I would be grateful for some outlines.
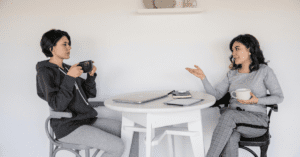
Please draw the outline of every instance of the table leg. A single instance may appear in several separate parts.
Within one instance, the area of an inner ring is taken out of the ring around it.
[[[168,144],[169,148],[168,147],[169,155],[168,153],[169,157],[174,157],[173,150],[173,138],[172,140],[173,136],[174,135],[167,135],[168,140]]]
[[[126,130],[125,131],[124,126],[134,126],[134,122],[130,120],[125,117],[122,117],[122,124],[121,137],[124,143],[125,147],[122,157],[129,157],[131,147],[132,143],[133,135],[134,132],[132,131]]]
[[[155,130],[152,129],[152,125],[150,121],[147,121],[146,136],[146,157],[151,157],[151,152],[152,144],[153,132],[151,132]]]
[[[194,154],[195,157],[205,157],[205,153],[204,144],[202,128],[202,122],[201,115],[200,115],[200,119],[198,121],[190,122],[188,124],[188,130],[191,131],[197,131],[199,132],[199,136],[192,136],[190,137],[193,150]],[[200,114],[200,112],[198,113]]]

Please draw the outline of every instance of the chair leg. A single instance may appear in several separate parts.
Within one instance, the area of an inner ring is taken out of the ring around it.
[[[54,148],[54,144],[52,142],[51,144],[51,140],[50,142],[49,155],[49,157],[52,157]],[[50,131],[50,135],[53,137],[54,137],[54,133],[51,127],[50,126],[50,130],[48,131]]]
[[[86,149],[85,152],[85,157],[90,157],[90,153],[89,149]]]
[[[264,145],[260,147],[261,151],[261,157],[267,157],[267,154],[268,144],[266,145]]]
[[[242,149],[243,149],[249,152],[256,157],[258,157],[256,153],[247,147],[243,146],[238,147]]]
[[[52,156],[53,157],[55,157],[57,152],[61,150],[65,150],[70,152],[76,155],[76,157],[81,157],[79,153],[79,150],[68,149],[64,148],[58,148],[54,150]]]
[[[54,146],[51,142],[50,140],[50,142],[49,155],[49,157],[52,157],[53,152],[53,148]]]

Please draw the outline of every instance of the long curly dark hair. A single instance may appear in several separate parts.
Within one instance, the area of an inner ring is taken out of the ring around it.
[[[268,65],[266,61],[265,63],[265,58],[264,58],[262,50],[261,51],[260,46],[258,40],[253,36],[249,34],[243,34],[245,35],[240,35],[236,37],[230,42],[229,47],[232,53],[233,51],[232,47],[234,43],[236,41],[243,44],[247,49],[250,48],[251,58],[252,62],[249,66],[250,73],[259,69],[259,64],[263,64]],[[231,63],[233,63],[228,67],[232,70],[237,70],[242,68],[242,65],[240,64],[235,64],[235,60],[233,60],[233,56],[232,54],[229,58]]]

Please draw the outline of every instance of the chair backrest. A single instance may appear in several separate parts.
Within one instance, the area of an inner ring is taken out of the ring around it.
[[[55,139],[54,134],[50,125],[50,119],[53,117],[50,116],[46,119],[45,124],[45,128],[46,134],[51,143],[55,144],[56,145],[61,145],[59,144],[61,143],[56,140]]]
[[[63,117],[68,118],[72,117],[72,114],[68,112],[59,112],[55,111],[51,108],[49,108],[50,110],[50,116],[46,119],[45,124],[45,128],[46,134],[51,143],[55,144],[56,145],[61,145],[62,143],[55,139],[55,136],[52,129],[50,125],[50,121],[52,118],[56,118],[59,119]]]

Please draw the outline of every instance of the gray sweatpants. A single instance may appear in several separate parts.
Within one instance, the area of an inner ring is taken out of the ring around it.
[[[76,144],[80,144],[88,146],[99,149],[105,151],[102,157],[119,157],[123,154],[124,146],[123,142],[121,138],[121,122],[112,119],[98,118],[93,125],[84,125],[78,128],[72,132],[68,135],[60,139],[59,141]]]
[[[260,113],[243,111],[239,111],[234,109],[221,109],[221,116],[217,125],[213,133],[211,144],[206,157],[219,157],[221,153],[223,157],[238,157],[238,150],[239,146],[238,144],[241,135],[247,138],[250,138],[262,136],[268,130],[264,129],[252,128],[248,127],[240,126],[236,129],[236,123],[243,123],[255,125],[266,126],[268,125],[268,117],[266,114]]]

